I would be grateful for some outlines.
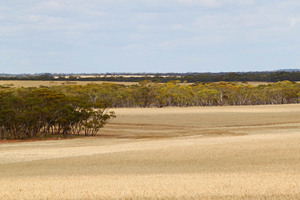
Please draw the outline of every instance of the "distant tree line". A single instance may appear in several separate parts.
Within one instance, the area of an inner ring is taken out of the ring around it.
[[[285,81],[264,85],[255,86],[245,83],[227,82],[205,83],[193,83],[195,84],[180,83],[180,81],[171,81],[167,83],[159,83],[148,81],[143,81],[136,85],[122,85],[110,83],[97,84],[77,85],[52,86],[52,89],[68,96],[76,96],[82,93],[86,93],[92,101],[110,102],[112,107],[154,107],[177,106],[211,106],[234,105],[253,105],[276,104],[282,104],[299,103],[300,89],[300,84],[295,82]]]
[[[271,82],[275,82],[287,80],[292,81],[300,81],[300,71],[277,71],[273,72],[252,72],[230,73],[177,73],[155,74],[142,74],[139,76],[131,76],[120,74],[109,74],[101,76],[96,74],[95,76],[89,77],[83,77],[76,75],[65,76],[61,75],[53,75],[48,73],[44,74],[34,75],[7,76],[0,76],[0,80],[38,80],[61,81],[103,81],[126,82],[139,82],[145,80],[149,80],[153,82],[159,82],[166,83],[170,81],[178,80],[182,82],[186,81],[190,83],[197,82],[208,82],[231,81],[229,82],[238,81],[248,81]]]

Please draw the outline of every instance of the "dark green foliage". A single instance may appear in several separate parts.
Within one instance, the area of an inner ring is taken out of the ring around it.
[[[197,81],[202,82],[237,81],[241,82],[245,81],[275,82],[288,80],[291,81],[300,81],[300,73],[299,69],[294,71],[281,71],[259,72],[233,72],[227,73],[223,72],[217,73],[179,73],[143,74],[108,74],[104,76],[100,76],[99,74],[95,74],[92,76],[68,75],[60,75],[56,77],[52,74],[46,73],[47,74],[30,75],[0,76],[0,80],[33,80],[68,81],[102,81],[125,82],[138,82],[146,80],[149,80],[153,82],[161,82],[166,83],[170,81],[176,80],[185,81],[192,83]]]
[[[107,113],[105,112],[106,106],[98,101],[91,102],[85,93],[80,96],[67,96],[60,92],[45,88],[14,89],[10,88],[2,88],[0,91],[0,139],[21,139],[41,137],[50,134],[54,135],[59,134],[67,135],[72,134],[83,134],[89,136],[97,134],[102,127],[114,116],[114,112]]]

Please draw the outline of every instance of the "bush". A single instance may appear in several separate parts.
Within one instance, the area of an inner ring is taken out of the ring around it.
[[[22,139],[40,137],[51,134],[53,135],[60,134],[66,135],[75,134],[79,135],[83,134],[87,136],[96,135],[99,131],[111,118],[115,117],[114,112],[106,112],[107,104],[104,104],[99,101],[92,102],[87,98],[86,94],[75,96],[66,96],[65,94],[46,88],[34,88],[24,89],[1,88],[0,93],[0,139]]]

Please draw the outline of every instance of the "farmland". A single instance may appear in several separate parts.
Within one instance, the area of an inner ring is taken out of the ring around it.
[[[23,80],[0,80],[0,85],[7,85],[11,84],[15,87],[37,87],[44,86],[48,87],[62,85],[70,84],[83,85],[94,83],[94,84],[111,83],[126,85],[136,85],[139,83],[137,82],[122,82],[102,81],[37,81],[27,80],[29,81]],[[253,86],[264,85],[270,84],[272,82],[258,82],[254,81],[252,82],[248,82],[249,84]],[[186,83],[183,85],[190,85],[193,83]],[[298,80],[297,83],[300,83]]]
[[[300,200],[300,45],[300,0],[276,1],[240,0],[172,0],[168,1],[50,0],[0,1],[0,178],[0,200],[196,200]]]
[[[48,87],[60,85],[74,84],[81,85],[85,85],[90,83],[101,84],[105,82],[103,81],[38,81],[14,80],[0,80],[0,85],[7,85],[11,84],[15,87],[37,87],[44,86]],[[112,83],[128,85],[137,84],[139,83],[133,82],[109,82]]]
[[[248,199],[300,199],[300,104],[285,105],[198,107],[180,108],[176,107],[162,108],[123,108],[113,109],[118,117],[101,130],[100,136],[65,140],[61,140],[13,143],[0,143],[0,199],[123,199]]]

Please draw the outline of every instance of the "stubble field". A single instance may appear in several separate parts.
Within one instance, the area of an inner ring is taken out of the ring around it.
[[[166,108],[146,108],[114,109],[117,117],[102,130],[102,135],[95,137],[64,140],[12,143],[0,143],[0,199],[300,199],[300,104],[293,105],[244,106],[218,107]]]
[[[12,84],[15,87],[34,87],[47,86],[45,87],[57,86],[67,84],[71,84],[84,85],[92,83],[96,84],[109,83],[113,83],[127,85],[139,84],[135,82],[122,82],[98,81],[37,81],[27,80],[29,81],[23,80],[0,80],[0,85],[8,85]]]
[[[112,83],[126,85],[136,85],[139,83],[137,82],[122,82],[102,81],[37,81],[27,80],[29,81],[23,80],[0,80],[0,85],[7,85],[11,84],[15,87],[37,87],[44,86],[48,87],[61,85],[66,84],[70,84],[85,85],[91,83],[97,84],[108,83]],[[247,83],[253,86],[254,86],[270,84],[272,82],[249,82]],[[184,84],[194,84],[192,83],[181,83]],[[300,83],[299,81],[296,83]]]

